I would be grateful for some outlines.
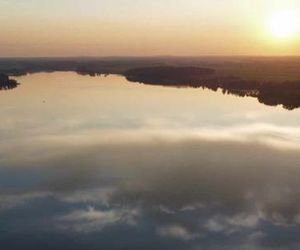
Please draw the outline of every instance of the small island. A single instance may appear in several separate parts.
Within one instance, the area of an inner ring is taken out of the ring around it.
[[[0,73],[0,90],[8,90],[16,88],[19,84],[16,80],[10,79],[6,74]]]

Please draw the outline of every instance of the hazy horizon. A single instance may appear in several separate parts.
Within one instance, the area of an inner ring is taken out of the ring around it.
[[[300,55],[299,38],[299,32],[294,21],[295,28],[291,34],[287,33],[280,34],[268,26],[269,21],[276,16],[275,25],[285,15],[275,15],[279,11],[292,10],[297,14],[300,9],[300,3],[294,0],[285,1],[281,0],[272,1],[268,0],[249,0],[239,1],[235,0],[217,1],[191,0],[187,1],[179,0],[175,2],[168,0],[157,2],[142,0],[120,0],[102,1],[92,0],[88,2],[81,0],[55,0],[48,2],[33,0],[26,1],[14,0],[1,0],[0,5],[0,27],[1,31],[0,52],[0,57],[84,57],[93,56],[97,57],[118,56],[158,56],[162,55],[181,56],[281,56]],[[284,22],[278,26],[286,27],[291,26]],[[289,35],[288,39],[277,36]]]
[[[217,58],[215,59],[222,58],[300,58],[300,54],[298,55],[248,55],[244,54],[246,55],[135,55],[108,55],[104,56],[98,55],[92,56],[94,55],[71,55],[67,56],[55,55],[50,55],[42,56],[44,55],[36,56],[0,56],[0,59],[56,59],[86,59],[84,58],[91,59],[144,59],[148,59],[155,58],[153,59],[166,58],[183,58],[181,59],[188,58],[192,59],[195,58],[203,59],[208,58]]]

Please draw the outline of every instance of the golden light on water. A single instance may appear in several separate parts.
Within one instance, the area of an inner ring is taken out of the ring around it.
[[[276,11],[271,14],[268,19],[268,29],[271,34],[273,38],[278,39],[285,40],[294,38],[299,32],[300,28],[300,17],[299,19],[300,14],[296,11],[292,9],[288,9],[286,10],[282,10]]]

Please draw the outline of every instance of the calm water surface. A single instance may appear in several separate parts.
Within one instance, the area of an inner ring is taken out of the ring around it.
[[[300,110],[288,111],[280,107],[263,106],[255,98],[241,98],[207,90],[187,88],[171,88],[130,83],[120,76],[96,77],[81,76],[74,73],[44,73],[19,77],[20,86],[13,90],[0,92],[0,249],[10,250],[57,249],[87,250],[92,249],[118,250],[195,249],[300,249]]]

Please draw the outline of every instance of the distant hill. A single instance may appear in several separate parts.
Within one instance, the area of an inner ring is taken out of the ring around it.
[[[61,58],[0,58],[0,72],[4,73],[10,76],[26,75],[28,73],[63,71],[72,71],[81,74],[95,76],[101,74],[123,74],[131,69],[142,68],[170,66],[175,67],[193,67],[215,69],[217,77],[224,77],[233,76],[245,80],[254,81],[252,80],[271,82],[300,81],[300,57],[101,57],[81,57]]]

